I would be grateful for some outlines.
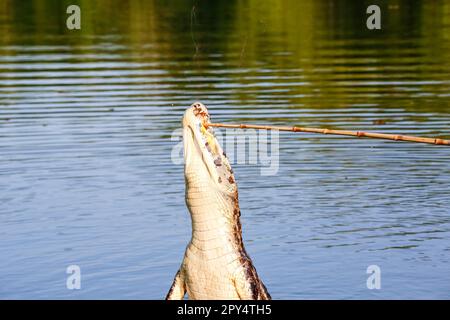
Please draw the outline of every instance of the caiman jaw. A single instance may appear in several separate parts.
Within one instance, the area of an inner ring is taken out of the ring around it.
[[[198,102],[193,104],[193,110],[194,114],[200,121],[200,131],[205,141],[205,146],[207,151],[211,153],[213,157],[220,157],[218,148],[218,144],[211,127],[211,130],[209,126],[210,120],[210,116],[205,106]]]
[[[213,183],[219,185],[227,191],[231,192],[235,190],[234,177],[229,163],[223,151],[214,134],[213,128],[207,125],[210,123],[210,116],[206,107],[201,102],[195,102],[186,112],[183,121],[185,135],[185,155],[186,165],[185,170],[193,170],[200,171],[206,168]]]

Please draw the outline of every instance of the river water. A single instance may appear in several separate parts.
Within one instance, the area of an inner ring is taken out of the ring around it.
[[[368,31],[366,25],[365,1],[216,1],[212,4],[205,1],[69,1],[82,9],[82,30],[66,30],[65,1],[1,1],[0,12],[0,298],[83,299],[163,299],[180,264],[190,236],[190,219],[184,201],[183,166],[171,156],[179,142],[171,137],[178,131],[184,110],[197,99],[206,104],[215,122],[310,126],[450,138],[450,4],[445,1],[378,1],[382,10],[382,30]],[[263,163],[232,163],[240,193],[244,242],[260,275],[274,299],[385,299],[450,298],[450,147],[310,134],[279,133],[278,168],[273,175],[262,175]],[[77,264],[81,270],[81,290],[66,289],[66,267]],[[381,269],[381,289],[368,290],[366,269],[373,264]]]

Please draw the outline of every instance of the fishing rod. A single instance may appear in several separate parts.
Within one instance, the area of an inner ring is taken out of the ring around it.
[[[206,126],[227,128],[250,129],[269,130],[273,130],[295,132],[317,133],[322,134],[342,135],[347,136],[363,137],[399,141],[403,141],[441,145],[450,145],[450,140],[447,140],[439,138],[420,137],[395,134],[390,134],[371,132],[329,129],[315,128],[279,126],[258,125],[246,124],[231,124],[213,123],[209,123],[204,125]]]

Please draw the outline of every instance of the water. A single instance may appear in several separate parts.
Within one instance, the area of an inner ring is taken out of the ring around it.
[[[450,138],[450,4],[445,1],[381,1],[383,30],[369,32],[365,27],[365,3],[316,1],[253,1],[208,3],[204,1],[145,2],[71,1],[82,6],[82,31],[68,31],[65,27],[65,2],[48,1],[6,1],[0,7],[0,298],[40,298],[159,299],[165,297],[190,237],[190,219],[184,203],[183,166],[172,162],[171,153],[177,142],[169,138],[179,126],[183,112],[195,99],[206,103],[215,121],[294,125],[373,131]],[[450,186],[450,148],[418,144],[306,134],[280,133],[280,168],[275,176],[261,176],[261,165],[233,164],[239,188],[245,243],[258,271],[274,299],[450,298]],[[81,290],[66,289],[66,267],[79,264],[82,274]],[[381,268],[381,290],[366,289],[367,267],[374,264]]]

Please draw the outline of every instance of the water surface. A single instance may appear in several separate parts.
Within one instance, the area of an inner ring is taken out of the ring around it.
[[[383,30],[369,32],[365,27],[365,1],[219,1],[202,1],[69,1],[82,6],[82,31],[70,31],[65,28],[65,1],[3,1],[0,6],[0,298],[36,298],[159,299],[165,296],[190,238],[190,219],[184,203],[183,165],[172,162],[171,153],[178,142],[170,140],[174,130],[180,128],[182,113],[195,99],[207,104],[215,121],[324,127],[450,138],[450,5],[447,1],[379,1],[383,14]],[[275,176],[261,176],[261,164],[233,164],[239,188],[244,237],[248,251],[274,299],[450,298],[450,148],[428,145],[317,135],[280,133],[279,170]],[[82,290],[66,289],[66,267],[72,264],[81,266]],[[382,290],[367,290],[367,266],[380,265],[382,276]]]

